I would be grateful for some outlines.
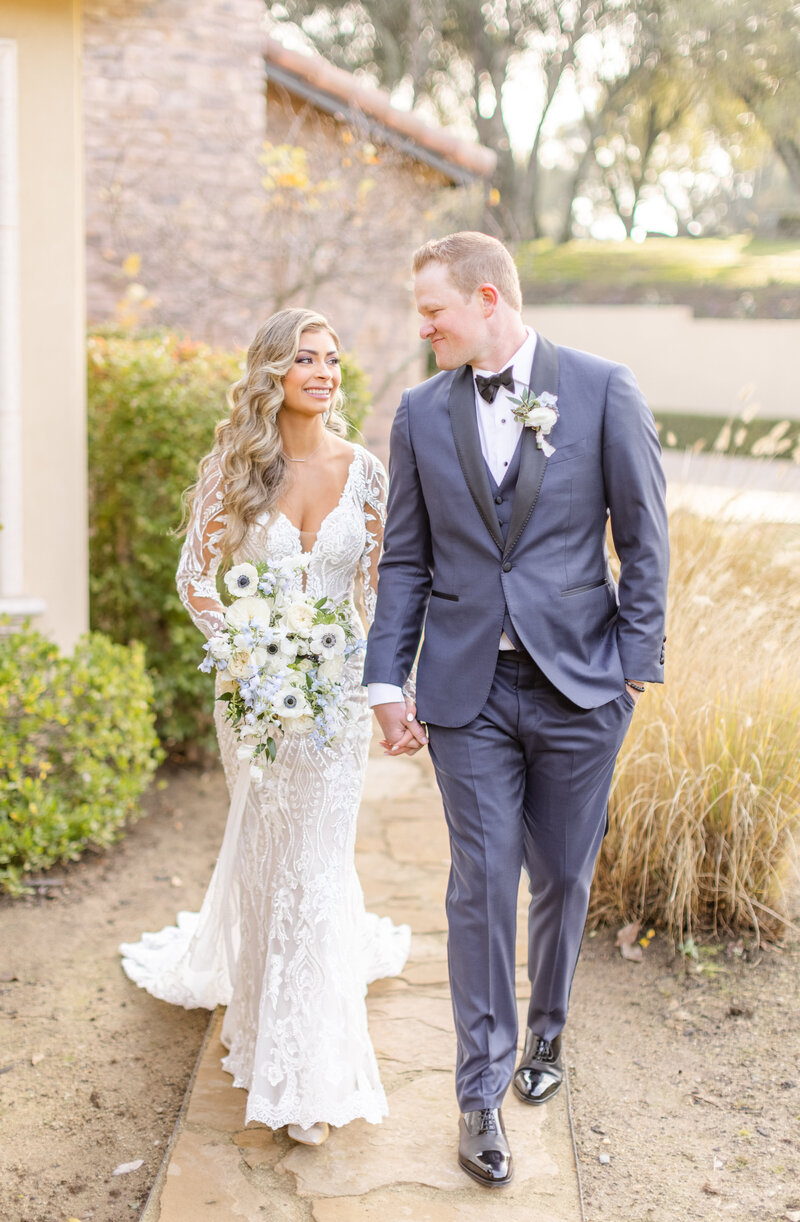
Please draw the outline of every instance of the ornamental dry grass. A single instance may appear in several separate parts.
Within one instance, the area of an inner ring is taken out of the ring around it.
[[[785,933],[798,889],[796,842],[800,801],[800,531],[797,527],[711,522],[681,511],[671,521],[673,557],[668,625],[667,682],[663,688],[650,688],[640,703],[620,756],[611,797],[610,830],[601,851],[592,894],[590,921],[637,920],[666,929],[679,942],[702,930],[744,932],[776,938]]]

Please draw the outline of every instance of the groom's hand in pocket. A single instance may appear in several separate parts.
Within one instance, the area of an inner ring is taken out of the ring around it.
[[[387,755],[414,754],[427,744],[428,739],[424,728],[416,719],[416,705],[410,701],[377,704],[373,709],[384,736],[381,743]]]

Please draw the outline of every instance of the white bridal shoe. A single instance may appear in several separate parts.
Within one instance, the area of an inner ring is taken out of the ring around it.
[[[304,1128],[296,1124],[289,1124],[287,1128],[288,1136],[298,1143],[314,1146],[318,1146],[324,1143],[330,1134],[329,1125],[325,1122],[318,1122],[308,1128]]]

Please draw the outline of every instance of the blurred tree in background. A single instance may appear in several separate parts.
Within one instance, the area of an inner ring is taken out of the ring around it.
[[[789,194],[800,195],[800,6],[792,0],[485,0],[414,0],[403,6],[388,0],[355,0],[343,5],[285,0],[269,7],[273,24],[292,22],[325,57],[351,71],[361,71],[408,104],[432,111],[444,122],[467,124],[499,157],[487,224],[509,239],[548,237],[566,241],[587,225],[581,218],[603,210],[616,216],[630,235],[640,205],[658,198],[680,233],[721,233],[754,220],[751,207],[737,206],[751,199],[759,168],[773,155],[784,166]]]

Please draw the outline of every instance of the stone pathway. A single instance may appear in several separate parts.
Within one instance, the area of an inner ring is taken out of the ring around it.
[[[545,1108],[529,1108],[508,1095],[503,1114],[516,1160],[515,1181],[506,1189],[490,1191],[472,1183],[457,1166],[455,1154],[458,1113],[453,1091],[455,1044],[447,981],[444,899],[448,865],[447,834],[429,759],[425,758],[389,760],[381,754],[371,757],[359,826],[357,862],[369,909],[411,924],[414,934],[409,962],[401,978],[376,982],[368,991],[369,1025],[389,1099],[390,1117],[377,1127],[359,1121],[334,1131],[319,1150],[295,1145],[282,1130],[274,1133],[262,1126],[244,1127],[245,1091],[234,1089],[219,1063],[224,1051],[219,1041],[222,1012],[215,1013],[173,1140],[140,1222],[273,1222],[524,1222],[580,1222],[580,1205],[564,1090]],[[518,983],[522,1030],[528,994],[523,939],[517,947]]]

